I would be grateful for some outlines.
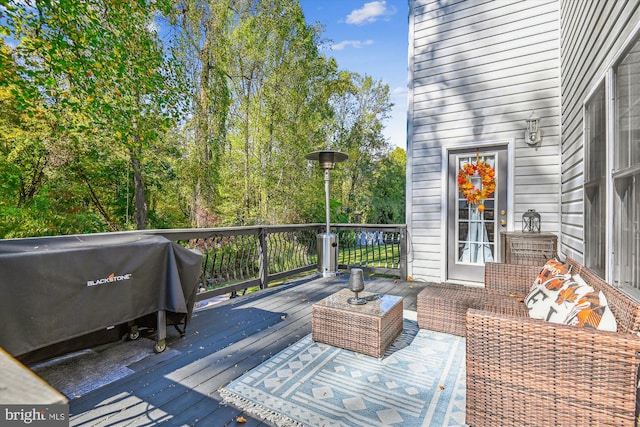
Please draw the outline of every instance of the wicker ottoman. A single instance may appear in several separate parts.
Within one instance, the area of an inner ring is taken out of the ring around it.
[[[469,308],[479,309],[489,311],[494,313],[521,316],[528,316],[528,311],[523,301],[524,295],[513,293],[507,294],[503,292],[489,291],[483,288],[448,284],[433,284],[423,289],[417,296],[417,317],[419,328],[466,337],[466,313]]]
[[[314,341],[323,343],[375,357],[380,359],[387,349],[400,334],[403,328],[403,300],[401,296],[383,295],[363,305],[352,305],[347,302],[348,298],[355,295],[349,289],[343,289],[312,306],[312,337]],[[358,296],[371,297],[377,294],[367,292],[360,292]]]
[[[423,289],[417,296],[417,313],[418,327],[425,329],[466,337],[466,313],[469,308],[484,309],[486,298],[486,292],[484,288],[469,287],[460,285],[440,284],[434,284]]]

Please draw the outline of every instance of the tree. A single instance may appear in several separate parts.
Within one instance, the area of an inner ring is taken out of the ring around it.
[[[220,199],[218,194],[220,159],[226,144],[228,116],[231,101],[230,80],[227,72],[229,65],[229,34],[231,30],[233,14],[232,5],[236,1],[226,0],[201,1],[197,0],[182,0],[177,2],[173,21],[179,29],[178,42],[181,50],[180,57],[187,69],[191,69],[191,93],[193,117],[186,128],[191,131],[184,135],[189,154],[183,177],[191,186],[186,190],[190,195],[191,202],[189,207],[191,223],[197,227],[205,227],[217,222],[216,208]]]
[[[321,27],[307,25],[297,0],[150,0],[116,2],[112,0],[36,0],[29,2],[14,0],[2,8],[0,56],[0,230],[4,236],[59,234],[138,228],[324,222],[324,180],[316,165],[303,159],[306,153],[324,148],[345,151],[351,158],[332,173],[331,206],[333,220],[345,221],[351,210],[373,204],[372,189],[377,185],[396,185],[374,171],[380,166],[391,171],[396,163],[384,160],[390,148],[380,132],[390,107],[388,86],[364,76],[339,69],[335,60],[319,54]],[[398,211],[386,211],[384,221],[397,217]]]
[[[20,109],[33,110],[42,97],[46,111],[53,119],[54,131],[65,143],[61,149],[65,159],[64,167],[86,186],[85,190],[105,222],[112,229],[122,228],[122,223],[113,216],[114,212],[108,201],[113,194],[104,187],[95,183],[103,173],[100,166],[127,159],[132,172],[136,228],[145,228],[147,219],[147,198],[145,180],[146,153],[160,145],[164,134],[177,119],[181,108],[179,71],[166,55],[153,24],[156,14],[170,12],[170,0],[148,2],[74,1],[36,1],[32,7],[21,2],[10,2],[6,9],[5,32],[20,42],[14,50],[19,78],[20,92],[29,95],[20,97]]]
[[[356,210],[362,211],[369,199],[376,165],[379,159],[386,155],[390,148],[382,133],[383,123],[387,118],[392,105],[389,100],[389,86],[379,81],[374,81],[370,76],[362,76],[356,73],[342,71],[332,99],[332,105],[336,114],[329,140],[331,146],[349,155],[348,161],[336,171],[336,190],[344,204],[347,215]]]
[[[19,78],[15,74],[17,67],[12,59],[9,47],[2,41],[0,47],[0,81],[3,82],[0,87],[0,139],[3,143],[0,149],[2,154],[0,158],[2,175],[3,201],[12,200],[16,206],[23,206],[31,201],[44,184],[45,180],[45,172],[49,163],[47,141],[51,132],[43,115],[42,101],[34,103],[31,109],[22,111],[18,108],[19,100],[25,95],[20,86]]]
[[[406,208],[405,204],[406,184],[406,151],[397,146],[394,151],[383,157],[378,161],[371,186],[370,198],[364,210],[365,215],[367,222],[383,224],[397,224],[405,222],[405,214]]]
[[[256,223],[295,222],[304,218],[299,209],[306,205],[302,201],[309,187],[303,155],[324,138],[322,129],[326,128],[331,112],[328,104],[330,83],[335,77],[335,64],[318,54],[318,28],[307,26],[297,1],[287,0],[271,1],[263,0],[252,2],[234,2],[234,24],[229,37],[227,74],[231,96],[228,125],[228,148],[223,154],[220,190],[222,201],[219,211],[228,224],[252,224]]]

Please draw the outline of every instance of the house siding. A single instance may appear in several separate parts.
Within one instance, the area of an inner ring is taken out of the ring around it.
[[[508,205],[513,214],[508,224],[507,230],[520,230],[522,213],[533,207],[542,214],[542,231],[560,232],[560,112],[560,13],[558,1],[409,0],[409,94],[407,172],[407,221],[410,235],[409,274],[416,280],[440,281],[444,279],[445,238],[446,228],[442,214],[447,183],[443,181],[443,147],[450,149],[494,142],[512,141],[514,157],[509,159],[514,179],[509,185],[513,196]],[[525,120],[532,110],[541,118],[543,137],[542,144],[534,148],[527,146],[523,139]]]
[[[584,199],[583,195],[584,171],[584,130],[583,109],[584,103],[599,83],[603,82],[609,69],[620,56],[629,38],[636,34],[640,16],[640,1],[636,0],[629,1],[591,0],[584,1],[561,0],[561,19],[562,23],[561,40],[562,59],[561,63],[562,125],[562,159],[561,180],[562,186],[561,209],[561,246],[565,254],[582,261],[584,253]]]

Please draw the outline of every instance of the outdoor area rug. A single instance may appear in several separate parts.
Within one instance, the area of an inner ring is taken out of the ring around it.
[[[315,342],[308,335],[220,390],[224,402],[258,418],[267,420],[279,426],[465,426],[465,340],[461,337],[419,329],[416,322],[405,318],[403,332],[383,358],[379,359]]]

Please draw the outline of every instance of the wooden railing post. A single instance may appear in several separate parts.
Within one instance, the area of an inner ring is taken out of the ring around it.
[[[406,226],[399,228],[400,242],[400,250],[399,269],[400,279],[406,282],[408,269],[407,260],[408,256],[407,227]]]
[[[259,266],[259,285],[260,289],[265,289],[268,285],[268,276],[269,266],[267,242],[267,228],[262,227],[259,232],[259,243],[260,247]]]

